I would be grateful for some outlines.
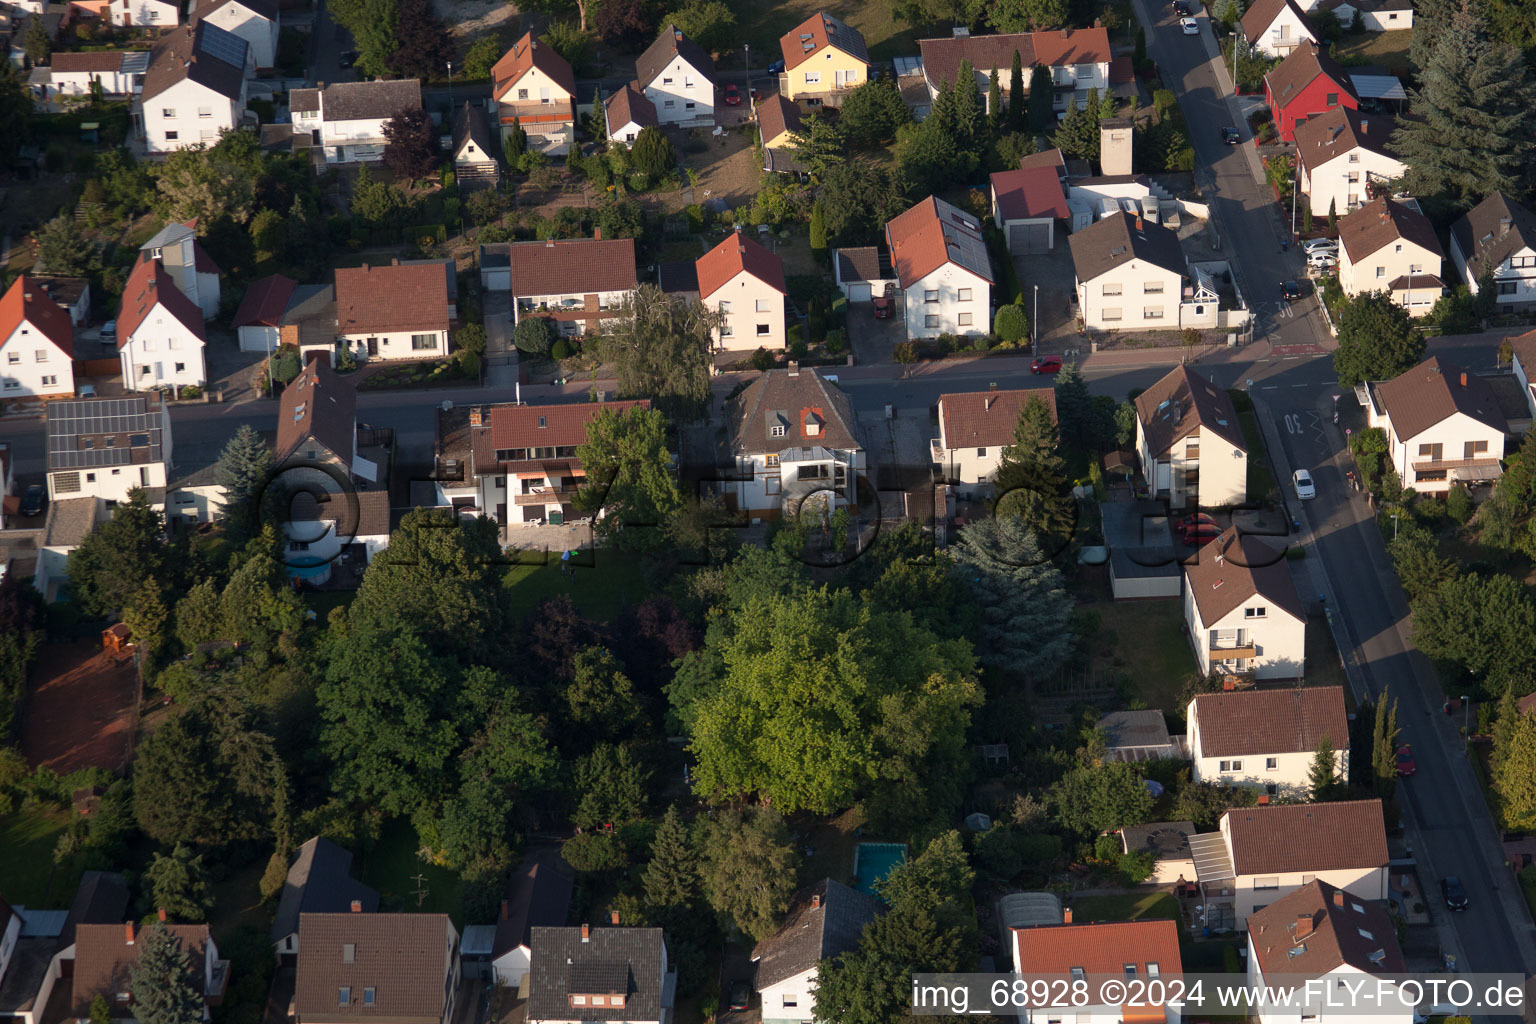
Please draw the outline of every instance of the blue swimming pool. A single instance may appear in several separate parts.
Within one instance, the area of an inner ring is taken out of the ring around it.
[[[875,883],[886,876],[895,867],[905,862],[907,853],[906,844],[891,843],[863,842],[856,847],[853,871],[856,887],[863,892],[873,895]]]

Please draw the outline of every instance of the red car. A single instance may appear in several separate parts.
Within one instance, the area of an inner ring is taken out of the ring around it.
[[[1395,759],[1397,776],[1402,777],[1413,776],[1416,772],[1416,762],[1410,745],[1406,744],[1396,750]]]
[[[875,319],[887,319],[891,317],[893,308],[891,299],[884,297],[874,298],[873,307],[873,315]]]
[[[1213,516],[1205,513],[1195,513],[1180,519],[1176,524],[1175,529],[1182,533],[1203,525],[1220,528]]]
[[[1184,544],[1197,548],[1203,546],[1216,538],[1221,532],[1220,528],[1213,523],[1198,523],[1189,528],[1181,530],[1181,538]]]
[[[742,98],[738,87],[733,83],[729,83],[724,86],[724,104],[731,106],[738,106],[742,103]]]
[[[1061,356],[1049,355],[1038,357],[1031,362],[1031,370],[1035,374],[1059,373],[1062,367]]]

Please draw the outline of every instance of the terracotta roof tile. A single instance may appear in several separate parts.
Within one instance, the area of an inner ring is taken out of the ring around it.
[[[1192,718],[1198,720],[1198,754],[1205,757],[1314,752],[1325,735],[1336,751],[1347,749],[1349,741],[1348,724],[1342,688],[1334,686],[1237,691],[1195,696]]]
[[[645,50],[637,61],[636,79],[642,88],[649,86],[675,56],[680,56],[705,78],[713,82],[715,74],[715,63],[704,50],[674,25],[668,24],[660,32],[656,40]]]
[[[336,269],[337,332],[343,335],[373,332],[442,331],[449,327],[447,284],[441,265],[432,264],[374,266]]]
[[[1423,363],[1392,380],[1377,385],[1377,392],[1391,422],[1393,431],[1400,440],[1407,441],[1458,412],[1500,431],[1508,432],[1508,425],[1499,407],[1496,396],[1487,381],[1475,373],[1467,372],[1435,355]]]
[[[1027,33],[996,34],[919,40],[924,76],[935,86],[954,81],[961,60],[969,60],[976,72],[985,76],[994,68],[999,70],[1005,90],[1014,52],[1018,52],[1028,80],[1029,69],[1038,63],[1050,67],[1061,67],[1074,64],[1093,64],[1108,63],[1112,56],[1108,33],[1104,27]]]
[[[1056,396],[1053,388],[1024,389],[941,394],[938,402],[944,441],[949,448],[972,447],[999,447],[1011,445],[1021,412],[1028,402],[1037,398],[1046,403],[1053,423],[1057,419]]]
[[[995,194],[996,205],[1004,221],[1040,218],[1066,219],[1070,216],[1060,179],[1056,171],[1049,166],[1035,166],[1028,169],[1019,169],[993,173],[990,180]]]
[[[903,288],[910,287],[947,263],[953,263],[992,283],[993,273],[979,223],[975,218],[944,201],[930,196],[891,220],[886,227],[887,239],[897,276]]]
[[[1390,915],[1379,904],[1363,900],[1318,879],[1251,914],[1246,922],[1261,972],[1266,976],[1285,975],[1322,976],[1345,964],[1367,974],[1402,973],[1408,969],[1396,937],[1396,927]]]
[[[499,405],[491,408],[489,418],[492,447],[498,451],[534,448],[577,446],[587,442],[587,426],[607,409],[622,414],[633,408],[649,409],[649,400],[632,400],[595,403],[591,402],[539,405]]]
[[[252,283],[244,296],[231,325],[236,328],[252,325],[280,326],[297,284],[294,280],[280,274],[275,274]]]
[[[866,43],[861,33],[829,14],[818,12],[780,38],[781,51],[787,69],[791,70],[818,53],[834,47],[866,64],[869,60]]]
[[[72,358],[74,353],[73,327],[69,313],[46,292],[38,281],[26,275],[18,277],[0,300],[0,339],[8,339],[24,320],[47,338],[67,356]],[[29,361],[33,356],[25,355]]]
[[[142,253],[124,288],[118,316],[118,349],[125,347],[134,333],[158,304],[200,339],[205,339],[202,311],[179,290],[160,260],[153,259],[146,253]]]
[[[1421,212],[1386,196],[1365,204],[1339,220],[1339,240],[1352,263],[1359,263],[1385,246],[1400,240],[1414,243],[1443,259],[1444,255],[1432,225]]]
[[[447,914],[389,913],[304,914],[300,915],[298,956],[294,999],[295,1019],[301,1022],[388,1021],[397,1024],[439,1024],[442,1018],[448,969],[456,935]],[[344,989],[349,1000],[343,1005],[339,999]]]
[[[1331,58],[1309,40],[1295,47],[1276,68],[1267,73],[1265,78],[1270,94],[1282,110],[1300,95],[1318,75],[1325,75],[1337,86],[1340,93],[1358,99],[1349,75]]]
[[[1136,964],[1138,976],[1148,977],[1148,964],[1157,964],[1158,975],[1165,978],[1182,976],[1182,964],[1177,923],[1170,920],[1142,920],[1125,922],[1048,925],[1012,929],[1019,969],[1024,973],[1069,977],[1074,967],[1089,975],[1112,975],[1123,978],[1126,964]]]
[[[1283,873],[1314,873],[1331,870],[1385,867],[1389,862],[1381,800],[1366,800],[1261,806],[1228,810],[1221,818],[1229,838],[1233,867],[1238,875],[1271,875]]]
[[[575,93],[575,79],[571,65],[551,47],[534,38],[532,33],[528,32],[512,46],[492,68],[493,98],[501,100],[507,90],[531,68],[537,68],[573,97]]]
[[[1231,527],[1199,551],[1194,561],[1184,563],[1185,582],[1196,603],[1202,622],[1209,628],[1253,596],[1262,596],[1275,608],[1303,621],[1306,615],[1283,552],[1256,535],[1239,534],[1236,527]],[[1346,740],[1341,738],[1338,742],[1342,746]]]
[[[777,139],[786,132],[797,133],[802,129],[802,118],[799,106],[776,92],[763,99],[759,104],[757,110],[761,138],[765,144]]]
[[[65,73],[94,72],[112,73],[120,70],[124,53],[133,51],[97,51],[99,52],[58,53],[51,55],[50,66],[53,71]]]
[[[506,253],[509,262],[512,297],[564,294],[630,291],[638,286],[634,239],[561,239],[555,240],[507,243],[499,250]],[[497,246],[487,245],[481,251],[497,251]]]
[[[301,374],[288,384],[281,394],[274,459],[279,466],[287,461],[304,442],[312,438],[350,468],[355,446],[355,423],[356,391],[350,380],[341,377],[332,370],[327,359],[322,357],[309,360]]]
[[[1173,444],[1187,436],[1199,426],[1246,453],[1247,443],[1230,396],[1188,365],[1175,368],[1139,396],[1134,403],[1152,456],[1156,458],[1166,454]]]
[[[229,63],[214,54],[222,52],[247,52],[246,42],[209,21],[201,21],[194,26],[187,26],[168,31],[152,48],[149,66],[145,76],[142,100],[146,102],[184,80],[191,80],[229,99],[238,99],[244,88],[245,69],[243,56],[239,65]]]
[[[697,260],[696,267],[700,298],[706,299],[744,271],[782,293],[787,294],[782,262],[778,256],[738,229]]]

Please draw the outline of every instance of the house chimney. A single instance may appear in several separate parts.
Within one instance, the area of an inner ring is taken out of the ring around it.
[[[1336,906],[1342,908],[1344,905],[1344,892],[1342,891],[1336,891],[1333,895],[1333,901]]]
[[[500,916],[503,921],[509,919],[510,913],[510,900],[502,900],[500,906]]]
[[[594,226],[593,235],[594,240],[602,240],[602,231],[600,226]]]
[[[1295,940],[1299,941],[1308,937],[1312,934],[1314,925],[1313,919],[1311,914],[1298,914],[1295,924],[1294,935]]]
[[[1462,388],[1466,388],[1468,383],[1467,378],[1467,373],[1463,371],[1460,375],[1460,383]]]
[[[674,37],[675,41],[681,41],[683,38],[683,32],[679,29],[674,28]]]
[[[546,241],[546,248],[555,248],[555,239],[550,239]]]
[[[1063,924],[1072,924],[1074,917],[1072,908],[1068,907],[1063,909]]]
[[[581,926],[581,939],[582,943],[588,943],[590,938],[590,931],[588,923]]]
[[[361,913],[363,908],[362,905],[362,901],[354,899],[350,901],[350,913]]]
[[[33,301],[33,293],[29,291],[24,292],[24,301],[29,302]]]
[[[811,909],[820,909],[822,898],[820,894],[812,894],[811,899]]]
[[[984,398],[984,411],[989,411],[995,399],[993,395],[989,395]]]
[[[370,271],[370,263],[364,262],[360,268],[366,273]]]
[[[1135,223],[1135,230],[1139,233],[1143,232],[1143,220],[1140,214],[1138,214]]]
[[[797,377],[799,372],[799,365],[798,361],[790,360],[787,365],[788,369],[788,376],[792,378]]]
[[[620,912],[614,909],[611,913],[611,924],[614,926],[620,926]]]
[[[167,920],[167,913],[164,907],[157,908],[157,915],[158,919],[161,923],[165,923]]]
[[[133,945],[135,941],[134,923],[130,922],[125,922],[125,941],[127,945]]]
[[[400,262],[397,256],[396,258],[392,258],[391,265],[396,267],[400,265]]]
[[[1360,123],[1360,130],[1362,135],[1368,134],[1369,124],[1369,119],[1362,119]]]
[[[469,415],[469,425],[473,427],[478,427],[483,425],[483,412],[482,407],[475,405],[470,408]]]

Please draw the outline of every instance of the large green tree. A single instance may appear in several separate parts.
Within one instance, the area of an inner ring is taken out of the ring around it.
[[[581,795],[571,821],[580,829],[591,830],[606,825],[621,825],[640,819],[644,814],[649,772],[640,765],[628,749],[600,742],[591,753],[577,762],[575,773],[575,791]]]
[[[400,47],[396,32],[399,14],[398,0],[331,0],[327,9],[331,16],[350,31],[357,47],[356,69],[366,79],[376,78],[388,73],[390,61]]]
[[[1059,781],[1052,793],[1058,819],[1065,828],[1078,833],[1092,835],[1143,823],[1150,818],[1153,802],[1144,780],[1134,765],[1124,762],[1105,762],[1074,767]]]
[[[62,214],[45,223],[36,235],[37,257],[37,270],[44,274],[68,276],[82,276],[88,271],[94,255],[94,248],[84,237],[73,216]]]
[[[1528,831],[1536,827],[1536,715],[1516,715],[1516,721],[1509,730],[1502,750],[1498,751],[1493,774],[1493,785],[1499,796],[1498,809],[1505,829],[1513,831]]]
[[[998,33],[1039,32],[1067,27],[1068,6],[1065,0],[998,0],[988,5],[988,22]]]
[[[401,109],[384,123],[383,132],[386,142],[383,157],[385,163],[400,179],[409,181],[427,176],[434,170],[438,159],[439,133],[425,109]]]
[[[835,1021],[839,1024],[888,1024],[909,1018],[913,990],[912,975],[919,973],[959,971],[968,964],[963,931],[941,928],[929,908],[905,905],[890,910],[866,925],[857,949],[821,962],[814,994],[815,1018],[819,1021]]]
[[[261,517],[260,503],[273,468],[273,453],[251,424],[242,424],[227,443],[215,467],[215,479],[224,492],[224,500],[217,511],[226,524],[226,530],[238,544],[256,533]]]
[[[98,525],[69,556],[69,575],[72,593],[81,610],[90,615],[105,616],[121,611],[148,580],[161,585],[168,574],[166,563],[167,550],[161,538],[162,526],[160,514],[150,507],[144,490],[134,488],[126,502],[120,503],[109,520]]]
[[[699,860],[677,806],[670,805],[658,825],[652,845],[651,858],[642,877],[644,903],[649,910],[656,912],[685,908],[692,904],[697,897],[699,878]]]
[[[707,900],[719,914],[758,942],[774,934],[794,892],[799,858],[791,842],[789,832],[777,810],[768,806],[752,810],[722,809],[699,822],[699,874]]]
[[[658,286],[644,283],[624,300],[618,315],[610,319],[608,333],[598,339],[597,349],[604,361],[614,363],[620,395],[626,398],[650,398],[656,407],[673,419],[688,418],[704,412],[709,402],[709,376],[713,338],[724,318],[701,304],[662,292]]]
[[[933,913],[941,922],[958,926],[964,922],[971,904],[968,898],[975,876],[960,833],[951,829],[933,838],[918,856],[897,866],[875,884],[876,893],[893,909],[920,908]]]
[[[1423,594],[1412,606],[1414,643],[1428,656],[1456,662],[1479,679],[1503,679],[1513,675],[1529,673],[1536,665],[1536,657],[1522,638],[1529,637],[1536,628],[1536,610],[1520,581],[1499,573],[1486,578],[1469,573],[1431,593]]]
[[[721,0],[687,0],[680,6],[675,8],[663,20],[663,24],[670,24],[680,29],[693,41],[707,51],[721,51],[733,48],[738,39],[736,18],[731,6]]]
[[[848,144],[859,147],[873,147],[892,140],[895,136],[897,129],[911,120],[911,114],[892,80],[885,78],[876,78],[868,80],[847,93],[842,99],[837,124]]]
[[[400,0],[397,11],[395,32],[397,47],[389,59],[391,70],[398,75],[428,80],[446,75],[448,62],[453,60],[455,55],[453,44],[441,20],[437,15],[430,0]]]
[[[1060,572],[1044,557],[1034,536],[1017,517],[987,517],[963,527],[953,547],[959,574],[968,583],[981,612],[981,622],[974,632],[980,658],[1006,671],[1024,673],[1040,680],[1059,669],[1071,654],[1073,643],[1069,626],[1074,604],[1064,588]]]
[[[1033,133],[1042,134],[1052,131],[1056,125],[1054,110],[1054,90],[1052,86],[1050,71],[1044,65],[1037,63],[1032,67],[1028,97],[1028,128]]]
[[[166,911],[167,915],[178,922],[193,923],[205,921],[212,899],[201,854],[196,854],[186,845],[177,843],[169,856],[156,851],[143,879],[155,907]]]
[[[1338,318],[1338,347],[1334,354],[1334,369],[1341,387],[1352,387],[1365,381],[1390,379],[1417,365],[1424,356],[1425,338],[1416,330],[1406,311],[1382,291],[1359,294],[1348,300]]]
[[[887,164],[861,158],[830,166],[822,180],[820,196],[829,243],[833,245],[865,244],[882,232],[884,224],[907,208],[907,183],[898,170]]]
[[[199,975],[201,965],[195,965],[190,952],[164,925],[157,922],[143,929],[138,938],[138,956],[129,968],[128,990],[132,993],[134,1018],[141,1024],[199,1024],[203,1021],[204,1004]]]
[[[632,406],[621,412],[606,408],[588,424],[586,441],[577,448],[577,456],[586,470],[585,482],[572,503],[581,511],[596,516],[594,528],[600,535],[611,537],[621,547],[632,549],[652,547],[666,539],[661,528],[685,504],[676,474],[672,471],[666,443],[667,417],[658,410]]]
[[[830,169],[846,162],[849,142],[840,120],[818,113],[805,118],[798,131],[791,132],[792,148],[800,161],[815,181],[824,181]],[[861,127],[856,120],[854,127]]]
[[[225,131],[212,147],[194,146],[171,153],[153,171],[157,189],[156,212],[169,220],[185,222],[197,218],[199,234],[206,234],[215,223],[226,217],[235,224],[245,225],[257,208],[257,184],[262,172],[263,158],[254,133],[241,131]]]

